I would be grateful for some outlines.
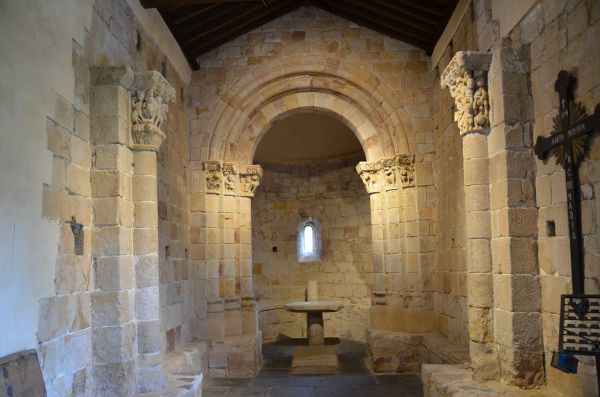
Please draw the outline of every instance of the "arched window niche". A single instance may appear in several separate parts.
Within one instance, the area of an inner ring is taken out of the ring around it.
[[[302,219],[298,226],[297,232],[298,250],[298,262],[313,262],[321,260],[322,248],[322,234],[321,225],[315,217],[308,217],[303,219]]]

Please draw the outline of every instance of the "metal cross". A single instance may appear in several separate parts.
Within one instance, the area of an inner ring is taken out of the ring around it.
[[[555,155],[565,170],[567,197],[573,294],[578,295],[584,295],[584,257],[581,218],[580,188],[578,170],[579,163],[583,160],[588,144],[588,134],[595,132],[600,128],[600,104],[596,105],[595,112],[592,116],[586,117],[585,108],[573,100],[574,77],[566,71],[562,70],[558,74],[554,89],[559,93],[560,107],[559,113],[554,120],[554,131],[549,138],[538,137],[534,149],[536,155],[542,160],[546,160],[549,154]]]

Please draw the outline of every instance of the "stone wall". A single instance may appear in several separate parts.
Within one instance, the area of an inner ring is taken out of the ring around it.
[[[68,99],[57,95],[54,108],[47,120],[47,148],[53,155],[52,178],[43,188],[43,217],[58,222],[60,234],[55,281],[55,295],[41,300],[38,330],[39,352],[44,377],[50,396],[91,395],[94,377],[96,393],[125,393],[135,388],[135,376],[131,376],[119,392],[117,381],[109,389],[103,389],[100,372],[92,374],[92,362],[127,361],[153,347],[139,346],[126,336],[129,329],[136,330],[130,321],[151,316],[157,318],[160,301],[161,338],[151,342],[163,350],[171,350],[191,338],[193,316],[191,286],[192,271],[187,260],[188,225],[186,160],[187,156],[187,109],[185,103],[189,75],[180,75],[181,65],[176,58],[168,60],[156,43],[173,40],[171,36],[163,39],[167,27],[158,25],[142,25],[139,18],[148,23],[149,17],[139,4],[108,0],[97,2],[88,9],[91,20],[83,40],[68,42],[72,47],[73,95]],[[175,105],[170,105],[168,120],[162,127],[168,137],[159,154],[158,178],[150,177],[158,188],[160,212],[154,204],[147,213],[131,200],[132,189],[136,189],[133,174],[134,156],[124,145],[120,150],[110,139],[110,127],[90,121],[93,92],[91,67],[127,65],[137,71],[160,70],[176,89],[178,97]],[[134,227],[158,221],[152,210],[160,216],[158,237],[131,245]],[[121,177],[116,198],[110,198],[108,180],[102,177],[112,166]],[[119,307],[120,336],[114,333],[113,316],[108,314],[111,296],[117,299],[114,303]],[[147,289],[145,297],[156,302],[146,307],[133,288],[158,283],[160,278],[160,287]],[[148,250],[156,252],[160,239],[161,248],[160,275],[158,260],[147,262],[139,254]],[[81,247],[77,247],[74,237],[76,228],[81,228],[83,238]],[[108,233],[110,228],[119,229],[119,241],[113,241]],[[169,259],[164,256],[165,246],[169,246]]]
[[[259,313],[259,326],[263,333],[263,342],[271,342],[281,337],[306,338],[306,319],[304,314],[287,312],[282,308],[286,302],[304,301],[308,280],[318,281],[319,299],[344,301],[346,307],[339,312],[325,314],[325,337],[341,337],[364,341],[366,328],[369,320],[369,308],[373,279],[373,263],[371,257],[371,237],[369,197],[354,167],[361,158],[355,159],[319,162],[303,165],[263,165],[264,175],[259,188],[252,202],[253,240],[253,273]],[[305,217],[314,217],[319,221],[322,232],[322,259],[314,262],[298,262],[298,225]]]
[[[437,248],[434,274],[432,275],[434,288],[434,310],[437,320],[437,330],[452,341],[468,347],[468,317],[466,267],[466,240],[465,225],[466,221],[464,187],[462,139],[454,119],[454,100],[448,91],[440,88],[439,84],[434,84],[432,100],[435,150],[434,168],[437,194],[435,221],[437,226]],[[470,5],[452,39],[452,44],[443,53],[437,66],[438,75],[446,68],[456,51],[472,50],[476,47],[473,20],[469,17],[474,13]]]
[[[536,4],[510,35],[512,45],[530,53],[530,81],[533,100],[533,143],[537,136],[548,136],[553,129],[553,120],[558,108],[558,95],[554,90],[554,85],[559,69],[573,71],[578,79],[574,99],[583,103],[589,115],[600,101],[600,60],[597,55],[600,51],[598,36],[600,29],[600,3],[593,1],[553,2],[542,1]],[[536,254],[540,269],[542,321],[547,380],[550,388],[572,396],[587,396],[596,394],[594,361],[583,356],[578,375],[567,375],[550,367],[551,352],[558,348],[560,294],[571,293],[571,281],[565,179],[563,168],[551,157],[546,163],[536,160],[536,201],[539,211],[537,222],[538,249]],[[596,294],[600,293],[600,221],[599,217],[600,201],[597,196],[600,191],[600,143],[597,136],[590,141],[590,150],[580,167],[581,199],[585,257],[585,294]]]

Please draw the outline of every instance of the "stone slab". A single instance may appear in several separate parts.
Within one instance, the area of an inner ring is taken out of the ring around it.
[[[295,375],[312,375],[335,374],[340,372],[338,357],[335,346],[303,346],[297,348],[293,358],[292,364],[291,373]]]
[[[285,309],[289,311],[296,312],[336,312],[342,309],[345,303],[338,301],[302,301],[300,302],[293,302],[285,304]]]
[[[46,391],[42,374],[36,350],[22,351],[0,359],[0,397],[46,397]]]

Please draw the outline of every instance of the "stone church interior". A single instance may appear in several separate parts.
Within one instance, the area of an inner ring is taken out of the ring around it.
[[[0,397],[232,397],[351,396],[388,397],[583,397],[598,396],[600,365],[600,83],[600,0],[0,0],[0,320]]]

